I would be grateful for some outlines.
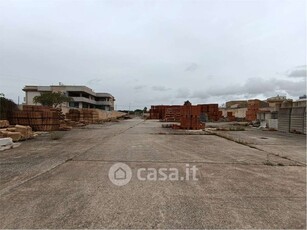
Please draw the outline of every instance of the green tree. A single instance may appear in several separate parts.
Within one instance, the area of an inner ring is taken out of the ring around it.
[[[32,99],[35,104],[39,103],[43,105],[44,106],[48,106],[56,108],[56,107],[61,106],[62,103],[74,101],[73,100],[72,98],[67,96],[60,92],[45,92],[40,95],[41,96],[36,96]]]
[[[143,112],[146,113],[147,113],[147,107],[144,107]]]

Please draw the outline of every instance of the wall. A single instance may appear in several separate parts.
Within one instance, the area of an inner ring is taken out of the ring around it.
[[[278,119],[268,119],[267,126],[268,124],[268,128],[278,130]]]
[[[222,111],[222,115],[223,117],[227,117],[227,112],[232,112],[232,115],[236,117],[237,118],[245,118],[246,114],[247,108],[243,108],[229,109],[221,108],[218,110]]]
[[[299,133],[304,133],[304,125],[306,125],[305,123],[304,116],[306,111],[306,107],[293,107],[291,112],[290,125],[290,132]]]
[[[36,96],[40,96],[41,95],[40,92],[33,91],[35,92],[27,92],[26,95],[26,104],[29,105],[37,105],[33,102],[33,98]],[[41,104],[36,104],[39,105]]]
[[[278,118],[278,131],[287,132],[291,131],[290,130],[290,122],[291,112],[292,108],[281,108],[279,109]]]

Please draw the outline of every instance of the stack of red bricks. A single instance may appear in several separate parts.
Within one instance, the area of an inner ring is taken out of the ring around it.
[[[24,105],[22,111],[16,111],[12,113],[12,117],[10,119],[10,123],[14,125],[23,125],[32,127],[34,131],[51,131],[58,130],[60,126],[60,120],[62,119],[62,115],[60,111],[56,109],[50,107],[42,106],[36,106]]]
[[[268,106],[267,103],[264,102],[260,100],[256,99],[254,100],[248,100],[247,110],[246,113],[246,120],[248,121],[252,121],[257,120],[257,113],[259,112],[260,108]]]
[[[181,114],[181,106],[179,105],[174,105],[172,106],[167,106],[165,110],[165,115],[163,119],[162,117],[163,121],[170,122],[180,122]]]
[[[235,121],[236,120],[235,115],[234,117],[232,112],[227,112],[227,120],[230,121]]]
[[[185,103],[185,105],[181,107],[181,114],[180,125],[182,129],[189,129],[196,130],[205,128],[205,124],[200,121],[201,107],[199,106],[194,106],[190,104],[192,103]]]
[[[150,119],[164,119],[166,107],[168,106],[160,105],[152,105],[150,111],[149,110],[150,114],[149,120]]]
[[[171,105],[173,106],[167,105],[152,105],[150,111],[150,115],[149,119],[157,119],[168,122],[174,121],[175,122],[179,122],[180,120],[182,110],[182,106],[178,105]],[[209,121],[218,121],[222,116],[222,111],[219,111],[218,104],[200,104],[196,106],[199,107],[199,112],[198,116],[201,114],[207,114]]]
[[[206,113],[210,121],[218,121],[222,116],[222,111],[219,111],[218,104],[198,104],[197,106],[201,107],[200,108],[200,113],[204,114]]]

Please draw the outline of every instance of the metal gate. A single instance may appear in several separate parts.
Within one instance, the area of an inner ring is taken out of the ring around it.
[[[304,133],[304,126],[305,124],[304,117],[306,109],[305,107],[293,107],[292,110],[291,115],[290,128],[290,132],[300,133]]]
[[[291,108],[280,108],[278,114],[278,131],[287,132],[291,131],[290,130],[290,124]]]

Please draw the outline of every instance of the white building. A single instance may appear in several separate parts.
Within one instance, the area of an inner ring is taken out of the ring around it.
[[[40,95],[44,92],[61,92],[70,97],[73,98],[73,102],[66,103],[63,105],[69,108],[95,108],[110,111],[114,110],[114,106],[115,98],[111,94],[107,93],[96,93],[91,89],[85,86],[81,86],[63,85],[59,85],[43,86],[34,86],[28,85],[23,88],[26,94],[25,97],[25,105],[36,105],[33,101],[34,97]]]

